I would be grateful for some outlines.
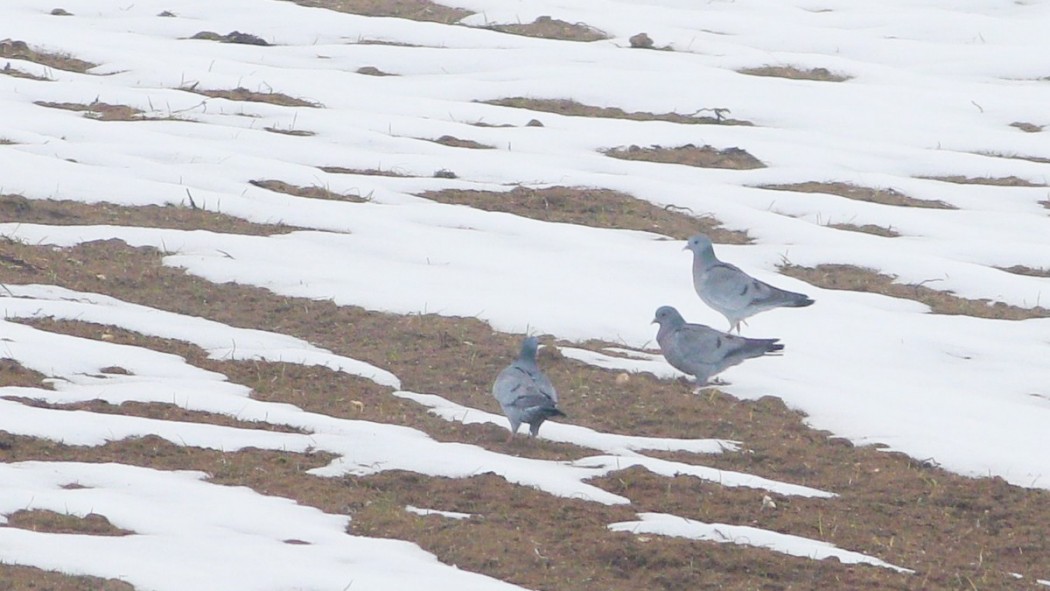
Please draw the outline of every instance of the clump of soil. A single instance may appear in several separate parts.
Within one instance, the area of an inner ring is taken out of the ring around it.
[[[222,98],[235,101],[262,102],[284,106],[318,108],[322,106],[318,103],[294,97],[278,92],[257,92],[241,87],[230,90],[216,89],[199,89],[194,85],[180,89],[214,98]]]
[[[202,31],[193,35],[191,39],[218,41],[224,43],[242,44],[260,46],[268,46],[271,44],[260,37],[252,34],[233,31],[227,34],[223,35],[210,31]]]
[[[85,117],[105,121],[136,121],[143,120],[143,111],[139,109],[125,105],[117,105],[96,101],[89,104],[65,102],[34,101],[34,104],[44,107],[83,112]]]
[[[1037,133],[1043,130],[1044,126],[1031,123],[1027,122],[1014,122],[1009,125],[1027,133]]]
[[[930,180],[934,180],[959,184],[966,184],[1013,187],[1044,187],[1047,185],[1040,183],[1035,183],[1015,176],[1001,177],[971,177],[963,175],[949,175],[945,176],[919,177]]]
[[[539,189],[519,187],[507,192],[454,189],[425,192],[419,196],[439,202],[466,205],[488,211],[500,211],[546,221],[578,224],[595,227],[639,230],[653,232],[683,240],[699,232],[707,233],[715,242],[731,244],[747,244],[751,239],[745,232],[726,230],[714,218],[706,215],[696,216],[670,208],[664,208],[621,192],[608,189],[557,186]]]
[[[582,23],[571,23],[547,16],[540,16],[534,22],[526,24],[508,24],[490,25],[485,28],[511,34],[548,39],[584,42],[592,42],[610,38],[605,32]]]
[[[40,532],[53,533],[80,534],[102,536],[122,536],[129,535],[135,532],[116,527],[103,515],[90,513],[83,517],[67,514],[63,514],[47,510],[20,510],[8,515],[7,527],[12,527]]]
[[[11,59],[20,59],[34,62],[51,68],[80,73],[84,73],[99,65],[75,58],[68,54],[56,52],[48,52],[31,48],[25,41],[6,39],[0,41],[0,57]]]
[[[0,70],[0,74],[18,78],[30,79],[40,81],[49,81],[50,79],[46,77],[37,75],[20,69],[13,68],[9,62]]]
[[[453,24],[475,13],[469,10],[437,4],[428,0],[289,0],[301,6],[321,8],[366,16],[403,18],[413,20]]]
[[[898,237],[901,235],[891,228],[881,226],[872,224],[857,225],[848,223],[839,223],[837,224],[829,224],[829,227],[849,231],[865,233],[883,237]]]
[[[953,205],[937,200],[927,200],[914,198],[904,194],[892,188],[876,188],[864,187],[842,182],[818,182],[812,181],[803,183],[762,185],[758,187],[764,189],[811,193],[826,193],[861,201],[906,207],[918,207],[938,209],[956,209]]]
[[[750,121],[728,118],[729,109],[721,108],[701,109],[692,114],[636,112],[628,112],[616,107],[600,107],[583,104],[570,99],[541,99],[522,97],[510,97],[506,98],[482,101],[486,104],[554,113],[561,115],[624,119],[640,121],[664,121],[685,124],[753,125]],[[707,111],[712,115],[699,115]]]
[[[734,148],[718,149],[708,145],[698,147],[692,144],[682,146],[670,148],[658,146],[644,148],[634,145],[624,148],[614,148],[603,152],[608,156],[628,160],[636,160],[687,165],[697,167],[741,170],[762,168],[766,165],[742,148]]]
[[[368,202],[370,199],[356,195],[336,193],[331,191],[326,187],[315,186],[307,187],[294,185],[278,180],[269,179],[267,180],[253,180],[248,182],[255,186],[277,192],[301,197],[361,203]]]
[[[355,71],[359,74],[382,77],[389,76],[397,76],[397,74],[394,74],[383,71],[376,67],[372,66],[364,66]]]
[[[433,140],[428,140],[447,146],[460,148],[479,149],[494,149],[494,146],[487,145],[473,140],[459,138],[449,135],[445,135]]]
[[[749,75],[769,77],[777,77],[798,80],[804,80],[828,82],[842,82],[850,79],[850,76],[837,74],[833,73],[825,68],[819,68],[803,69],[793,66],[761,66],[763,67],[747,68],[738,70],[739,73]]]

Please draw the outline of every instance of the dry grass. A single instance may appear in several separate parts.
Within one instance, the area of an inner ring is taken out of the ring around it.
[[[929,305],[933,314],[962,315],[983,318],[1009,320],[1019,320],[1050,317],[1050,310],[1039,306],[1026,308],[983,299],[970,299],[959,297],[951,292],[932,289],[923,284],[904,284],[895,282],[896,277],[883,274],[871,269],[851,265],[825,264],[812,268],[788,264],[780,268],[783,273],[823,288],[882,294],[888,296],[914,300]]]
[[[857,232],[870,234],[883,237],[898,237],[901,235],[891,227],[887,227],[871,224],[857,225],[849,223],[828,224],[829,227],[847,231]]]
[[[85,117],[102,121],[138,121],[143,120],[143,111],[134,107],[104,103],[97,100],[89,104],[66,102],[35,101],[34,104],[45,107],[79,112],[83,112]]]
[[[1042,131],[1045,126],[1035,124],[1027,122],[1014,122],[1009,125],[1027,133],[1037,133]]]
[[[696,216],[668,207],[660,207],[622,192],[606,189],[556,186],[542,189],[518,187],[509,192],[451,189],[422,193],[421,197],[444,203],[460,204],[488,211],[506,212],[546,221],[578,224],[595,227],[649,231],[683,240],[698,232],[706,233],[716,242],[731,244],[745,244],[751,242],[746,232],[725,230],[714,218],[705,215]]]
[[[301,6],[321,8],[365,16],[388,17],[395,17],[421,21],[437,22],[447,24],[455,23],[475,13],[466,9],[450,7],[424,0],[289,0]]]
[[[776,497],[777,510],[761,510],[761,491],[725,488],[686,477],[667,479],[637,468],[613,473],[593,484],[632,499],[629,507],[607,507],[578,500],[556,498],[488,473],[465,479],[446,479],[393,471],[367,477],[319,478],[304,473],[331,460],[327,455],[248,450],[232,453],[182,447],[153,437],[124,440],[89,449],[0,433],[0,460],[114,461],[157,468],[203,470],[218,484],[241,485],[353,518],[350,533],[413,540],[445,562],[532,588],[554,591],[715,588],[735,590],[805,588],[842,589],[978,588],[1007,589],[1017,586],[1009,572],[1041,577],[1050,548],[1050,493],[1011,486],[999,479],[967,479],[874,447],[858,447],[805,426],[802,416],[772,398],[743,402],[716,391],[699,399],[685,386],[638,373],[627,380],[544,350],[540,361],[556,384],[573,423],[597,429],[656,436],[719,437],[743,441],[748,451],[701,458],[705,464],[832,490],[841,496],[825,500]],[[392,370],[409,390],[432,392],[467,405],[497,411],[488,389],[493,375],[514,355],[520,336],[497,333],[479,320],[428,315],[392,316],[321,301],[282,297],[260,288],[208,282],[162,264],[157,252],[106,241],[62,250],[14,243],[0,245],[5,255],[37,261],[33,268],[0,267],[0,284],[48,282],[240,326],[275,330]],[[573,446],[543,441],[503,443],[504,426],[448,424],[366,380],[318,367],[213,360],[193,346],[86,323],[36,320],[37,328],[99,338],[182,355],[193,365],[229,376],[230,381],[251,387],[255,398],[289,403],[330,415],[414,426],[441,440],[462,441],[510,454],[565,460],[592,453]],[[765,550],[607,531],[608,523],[633,519],[642,510],[664,511],[713,522],[746,524],[824,540],[918,570],[911,577],[876,568],[789,557]],[[405,504],[472,513],[471,520],[451,520],[407,514]],[[659,456],[696,462],[696,455],[664,452]],[[20,382],[41,376],[15,372]],[[13,373],[0,371],[0,386]]]
[[[307,187],[294,185],[279,180],[270,179],[266,180],[253,180],[248,182],[255,186],[277,192],[301,197],[360,203],[371,201],[367,198],[356,195],[336,193],[331,191],[326,187],[316,186]]]
[[[257,235],[271,235],[287,233],[296,228],[280,224],[266,224],[252,223],[233,217],[193,207],[147,205],[133,207],[121,206],[103,202],[91,204],[66,200],[44,200],[28,199],[20,195],[0,194],[0,217],[31,223],[54,225],[109,225],[166,228],[190,230],[199,229],[236,234]]]
[[[500,24],[488,25],[484,28],[510,34],[547,39],[583,42],[591,42],[611,38],[604,32],[583,23],[571,23],[547,16],[539,16],[534,22],[526,24]]]
[[[48,67],[71,72],[84,73],[99,65],[75,58],[68,54],[59,52],[49,52],[31,48],[25,41],[6,39],[0,41],[0,57],[4,58],[31,61]]]
[[[304,107],[321,108],[321,104],[304,99],[294,97],[278,92],[258,92],[240,87],[231,90],[211,89],[201,89],[194,85],[180,88],[182,90],[214,98],[222,98],[234,101],[259,102],[292,107]]]
[[[764,168],[765,164],[743,149],[734,147],[720,150],[708,145],[698,147],[692,144],[670,148],[658,146],[644,148],[634,145],[624,148],[613,148],[603,152],[608,156],[628,160],[635,160],[677,164],[699,167],[740,170]]]
[[[83,517],[55,512],[48,510],[20,510],[7,515],[8,519],[6,526],[39,532],[52,533],[79,534],[101,536],[125,536],[135,532],[116,527],[103,515],[91,513]]]
[[[957,184],[966,184],[1013,187],[1045,187],[1045,184],[1031,182],[1027,180],[1015,176],[1001,177],[972,177],[961,175],[950,175],[948,176],[940,176],[918,177],[929,180],[933,180],[947,182]]]
[[[1015,265],[1007,268],[999,267],[999,269],[1010,273],[1027,276],[1036,277],[1050,277],[1050,268],[1035,268],[1022,265]]]
[[[795,80],[804,80],[828,82],[842,82],[852,78],[846,75],[835,74],[824,68],[801,69],[794,66],[763,66],[761,67],[747,68],[738,70],[739,73],[756,76],[785,78]]]
[[[1021,160],[1044,164],[1050,163],[1050,158],[1018,154],[1011,154],[999,152],[977,152],[977,154],[990,157],[1017,160]],[[1009,177],[1013,179],[1017,177]]]
[[[436,139],[426,141],[432,141],[446,146],[459,148],[478,149],[494,149],[495,147],[472,140],[459,138],[449,135],[444,135]]]
[[[913,198],[891,188],[876,188],[864,187],[842,182],[805,182],[803,183],[764,185],[758,187],[764,189],[810,193],[826,193],[861,201],[905,207],[917,207],[939,209],[956,209],[953,205],[937,200],[928,200]]]
[[[752,122],[727,117],[730,111],[722,108],[702,109],[692,114],[666,113],[658,114],[646,112],[628,112],[616,107],[600,107],[583,104],[570,99],[541,99],[522,97],[510,97],[499,99],[481,101],[486,104],[560,114],[558,115],[624,119],[640,121],[664,121],[685,124],[711,124],[752,126]],[[700,113],[711,113],[711,115],[700,115]]]
[[[8,63],[0,70],[0,74],[7,75],[13,77],[42,81],[50,81],[51,79],[43,76],[39,76],[32,73],[28,72],[12,67],[10,63]]]

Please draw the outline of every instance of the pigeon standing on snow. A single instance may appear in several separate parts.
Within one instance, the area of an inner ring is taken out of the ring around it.
[[[806,307],[815,301],[803,294],[783,290],[753,278],[734,265],[720,261],[715,255],[712,243],[706,235],[700,234],[690,237],[684,249],[692,251],[694,257],[692,271],[694,287],[700,298],[710,307],[727,318],[731,329],[740,332],[740,323],[752,315],[778,307]]]
[[[711,377],[730,367],[749,359],[782,350],[784,346],[778,343],[778,339],[753,339],[721,332],[704,325],[687,323],[677,310],[670,306],[663,306],[657,309],[653,323],[659,323],[657,341],[664,356],[670,365],[683,372],[695,376],[698,388],[706,384]]]
[[[530,424],[530,436],[535,437],[541,425],[547,418],[566,415],[557,408],[557,394],[551,382],[539,368],[536,362],[538,339],[530,335],[523,340],[520,353],[517,359],[499,373],[492,387],[492,394],[499,402],[510,423],[511,431],[506,441],[511,441],[522,423]]]

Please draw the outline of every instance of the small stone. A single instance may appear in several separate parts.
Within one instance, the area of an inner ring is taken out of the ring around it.
[[[635,35],[629,38],[629,41],[632,48],[638,48],[651,49],[654,45],[653,41],[646,33],[642,32]]]

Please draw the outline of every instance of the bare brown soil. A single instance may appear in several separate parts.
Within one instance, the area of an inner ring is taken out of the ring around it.
[[[592,42],[610,38],[605,32],[583,23],[571,23],[548,16],[541,16],[531,23],[525,24],[518,23],[514,24],[494,24],[486,26],[486,28],[510,34],[548,39],[583,42]]]
[[[61,70],[80,73],[84,73],[99,65],[75,58],[68,54],[53,52],[47,52],[34,49],[25,42],[18,40],[6,39],[0,41],[0,57],[12,59],[18,59],[30,61],[49,67]]]
[[[391,169],[372,169],[350,168],[338,166],[320,166],[319,169],[325,172],[337,174],[354,174],[372,176],[405,177],[411,176]]]
[[[0,564],[0,591],[18,591],[29,590],[52,591],[135,591],[133,586],[117,579],[106,579],[88,576],[73,576],[51,571],[29,567],[4,564]]]
[[[851,265],[833,264],[819,265],[813,268],[788,264],[779,268],[783,273],[823,288],[875,293],[918,301],[930,306],[932,314],[964,315],[982,318],[1013,320],[1050,317],[1050,310],[1039,306],[1026,308],[983,299],[976,300],[959,297],[951,292],[933,289],[923,284],[904,284],[895,282],[896,277],[879,273],[874,270]]]
[[[272,126],[264,127],[265,130],[269,132],[300,137],[307,137],[315,135],[315,132],[291,128],[283,128]]]
[[[421,21],[428,21],[449,24],[455,23],[475,13],[466,9],[450,7],[424,0],[290,0],[302,6],[321,8],[366,16],[395,17]]]
[[[777,77],[798,80],[804,80],[828,82],[842,82],[850,79],[850,76],[837,74],[823,68],[802,69],[792,66],[761,66],[763,67],[747,68],[737,71],[740,73],[749,75],[771,77]]]
[[[308,107],[319,108],[323,106],[318,103],[277,92],[258,92],[239,87],[231,90],[213,89],[201,89],[193,85],[180,89],[214,98],[222,98],[234,101],[258,102],[295,107]]]
[[[89,449],[0,434],[0,460],[118,461],[161,469],[203,469],[219,484],[242,485],[352,517],[351,533],[413,540],[448,563],[541,590],[725,588],[730,589],[1012,589],[1018,584],[1008,573],[1044,578],[1050,508],[1048,493],[1011,486],[998,479],[967,479],[874,447],[858,447],[805,426],[803,417],[772,397],[746,403],[716,391],[699,398],[685,385],[638,374],[626,378],[551,353],[550,347],[542,349],[540,363],[559,387],[570,422],[598,429],[657,436],[718,437],[742,441],[746,451],[713,456],[663,452],[656,455],[808,485],[839,493],[835,500],[774,497],[777,509],[762,509],[762,491],[726,488],[687,477],[663,478],[637,468],[618,471],[594,483],[631,499],[631,507],[609,507],[547,495],[486,473],[469,479],[442,479],[395,471],[368,477],[316,478],[304,472],[331,460],[325,455],[247,450],[229,453],[180,447],[149,436]],[[390,369],[412,390],[435,393],[465,404],[498,412],[488,390],[493,376],[515,353],[520,336],[496,333],[479,320],[428,315],[400,317],[274,294],[258,288],[212,284],[162,265],[156,252],[107,241],[58,250],[14,243],[1,245],[5,255],[39,261],[34,269],[0,267],[0,283],[49,282],[237,325],[276,330]],[[181,354],[196,366],[220,372],[254,389],[254,398],[292,403],[324,414],[414,426],[439,439],[472,443],[506,453],[553,459],[573,459],[589,452],[573,446],[521,439],[503,444],[504,426],[446,423],[370,382],[321,368],[212,360],[192,346],[90,324],[40,320],[33,326],[95,338],[105,329],[111,340]],[[650,509],[707,521],[751,525],[829,541],[918,571],[913,576],[877,568],[794,558],[759,549],[608,531],[605,526]],[[451,520],[407,514],[404,504],[472,513],[471,520]],[[120,277],[119,281],[100,281],[98,275]],[[11,372],[0,372],[1,386]]]
[[[1050,277],[1050,268],[1036,268],[1020,265],[1015,265],[1007,268],[1000,268],[1001,270],[1015,274],[1036,277]]]
[[[83,112],[85,117],[105,121],[133,121],[142,120],[143,111],[139,109],[125,105],[115,105],[96,101],[89,104],[65,102],[57,102],[37,101],[33,104],[50,108]]]
[[[243,44],[247,45],[266,46],[271,45],[267,41],[255,35],[236,31],[223,35],[210,31],[202,31],[193,35],[190,39],[209,40],[224,43]]]
[[[473,140],[459,138],[449,135],[445,135],[433,140],[427,140],[447,146],[452,147],[474,149],[494,149],[494,146],[487,145]]]
[[[670,148],[658,146],[644,148],[634,145],[624,148],[614,148],[603,152],[608,156],[629,160],[638,160],[665,163],[679,164],[707,168],[716,168],[740,170],[764,168],[765,164],[746,151],[740,148],[735,148],[718,149],[707,145],[698,147],[691,144]]]
[[[0,220],[55,225],[110,225],[186,229],[199,229],[236,234],[269,235],[288,233],[296,228],[280,224],[258,224],[195,207],[154,205],[131,207],[102,202],[91,204],[68,200],[28,199],[20,195],[0,194]]]
[[[482,101],[486,104],[554,113],[561,115],[591,117],[624,119],[640,121],[664,121],[685,124],[711,124],[752,126],[752,122],[728,117],[730,110],[721,108],[701,109],[692,114],[636,112],[628,112],[616,107],[601,107],[583,104],[570,99],[539,99],[523,97],[511,97],[507,98]],[[710,113],[710,115],[700,115],[700,113]]]
[[[123,536],[135,533],[115,526],[103,515],[91,513],[83,517],[46,510],[20,510],[7,515],[8,521],[6,526],[46,533],[64,533],[103,536]]]
[[[249,181],[252,185],[272,191],[301,197],[341,201],[347,201],[361,203],[370,201],[369,199],[356,195],[336,193],[331,191],[326,187],[315,186],[307,187],[289,184],[278,180],[269,179],[267,180],[257,180]]]
[[[1036,183],[1015,176],[1001,177],[972,177],[961,175],[950,175],[952,176],[922,177],[931,180],[935,180],[959,184],[967,184],[1014,187],[1043,187],[1047,185]]]
[[[376,67],[372,66],[364,66],[355,71],[359,74],[382,77],[387,76],[398,76],[395,74],[383,71]]]
[[[829,227],[849,231],[865,233],[883,237],[898,237],[901,235],[891,228],[881,226],[872,224],[857,225],[848,223],[838,223],[836,224],[829,224]]]
[[[1045,126],[1035,124],[1027,122],[1014,122],[1009,125],[1027,133],[1037,133],[1042,131]]]
[[[542,189],[519,187],[507,192],[453,189],[424,192],[421,197],[441,202],[465,205],[479,209],[511,213],[546,221],[570,223],[596,227],[629,229],[653,232],[684,240],[699,232],[705,233],[716,242],[731,244],[745,244],[751,242],[746,232],[726,230],[716,219],[705,215],[695,216],[683,211],[660,207],[622,192],[606,189],[556,186]]]
[[[891,188],[887,189],[864,187],[842,182],[812,182],[772,185],[762,185],[758,188],[808,193],[824,193],[836,195],[855,200],[906,207],[920,207],[938,209],[956,209],[955,207],[943,201],[918,199],[911,197]]]

